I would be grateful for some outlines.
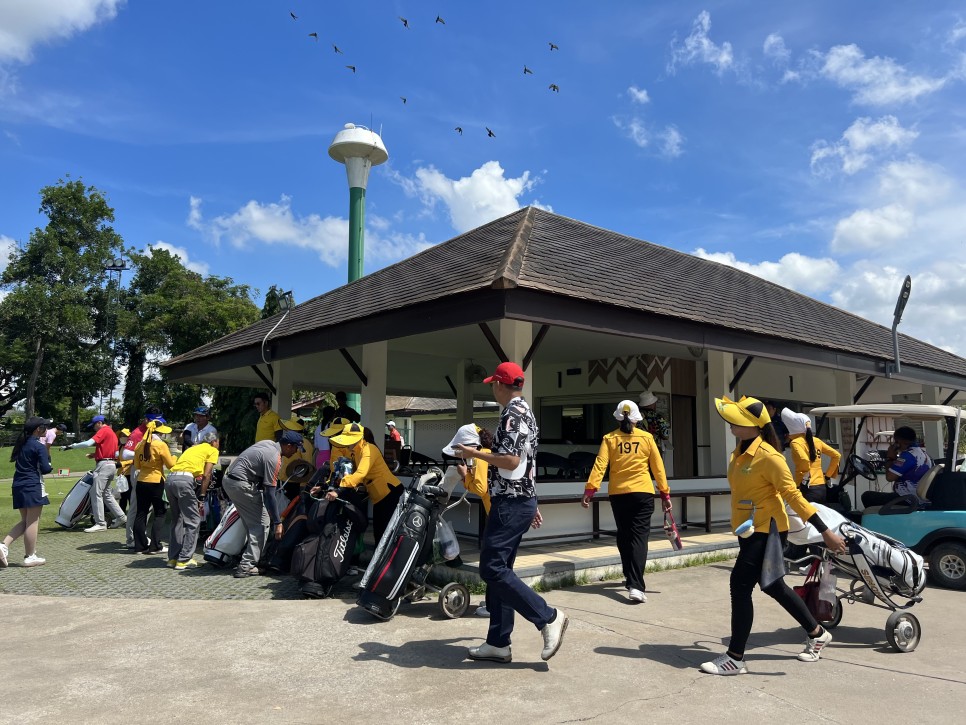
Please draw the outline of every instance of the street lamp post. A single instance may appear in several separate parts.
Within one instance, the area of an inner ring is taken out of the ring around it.
[[[119,293],[122,273],[129,268],[123,258],[118,257],[111,260],[102,268],[108,273],[108,297],[107,320],[107,332],[111,355],[111,363],[108,373],[108,418],[111,418],[111,412],[113,399],[116,352],[116,328],[117,314],[114,319],[115,325],[111,326],[111,313],[113,306],[113,295],[111,289],[114,274],[117,273],[116,287]],[[99,413],[103,413],[103,390],[99,406]]]

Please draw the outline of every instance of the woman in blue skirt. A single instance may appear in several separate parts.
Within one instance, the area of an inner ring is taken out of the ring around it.
[[[50,503],[43,485],[43,475],[52,472],[48,451],[42,440],[51,421],[32,416],[24,424],[23,431],[15,443],[10,461],[16,463],[12,487],[13,508],[20,510],[21,520],[11,530],[0,545],[0,567],[8,564],[9,546],[23,535],[25,551],[24,567],[40,566],[47,562],[35,553],[42,507]]]

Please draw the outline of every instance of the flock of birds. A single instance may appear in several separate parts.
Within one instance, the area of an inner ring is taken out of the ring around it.
[[[404,29],[410,29],[409,20],[401,16],[397,16]],[[560,93],[559,85],[555,83],[550,83],[547,89],[554,93]],[[433,24],[446,25],[445,20],[441,16],[437,15]],[[484,126],[488,138],[495,138],[496,134],[489,127]],[[533,71],[527,65],[523,65],[523,75],[533,75]],[[548,42],[550,52],[559,51],[559,46],[552,42]],[[334,53],[344,55],[343,51],[339,48],[337,44],[331,43]],[[357,65],[346,64],[344,67],[353,73],[357,72]],[[310,32],[307,36],[317,42],[320,40],[317,32]],[[300,17],[290,10],[289,14],[292,20],[297,22]],[[453,129],[458,135],[463,136],[463,129],[460,125]],[[401,102],[405,105],[407,102],[407,97],[399,96]]]

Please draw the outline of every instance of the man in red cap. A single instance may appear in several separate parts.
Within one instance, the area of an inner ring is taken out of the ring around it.
[[[482,382],[491,384],[494,398],[503,408],[494,439],[492,453],[458,443],[454,448],[464,460],[475,458],[485,461],[496,474],[489,479],[491,506],[483,537],[480,556],[480,576],[487,583],[486,602],[490,622],[485,644],[468,650],[468,658],[506,663],[511,661],[510,637],[513,629],[514,612],[518,612],[543,634],[544,646],[541,657],[548,661],[559,649],[568,621],[564,611],[548,606],[545,600],[520,580],[512,569],[523,534],[532,526],[539,526],[540,521],[534,484],[539,431],[532,411],[522,395],[525,376],[521,367],[514,362],[503,362]]]

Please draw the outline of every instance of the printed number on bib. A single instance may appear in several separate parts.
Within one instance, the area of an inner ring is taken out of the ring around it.
[[[618,453],[623,454],[638,453],[640,443],[635,441],[636,442],[618,442],[617,447]]]

